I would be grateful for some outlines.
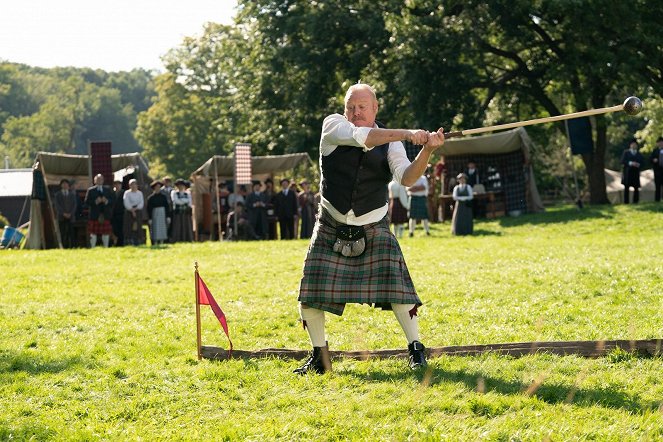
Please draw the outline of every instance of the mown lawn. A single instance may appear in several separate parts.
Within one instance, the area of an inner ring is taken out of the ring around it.
[[[296,377],[291,372],[298,361],[270,359],[221,362],[196,360],[193,263],[199,261],[200,272],[227,315],[235,348],[249,350],[269,347],[308,348],[308,340],[298,321],[296,294],[307,242],[206,243],[147,248],[0,252],[0,440],[192,440],[620,440],[663,440],[663,359],[635,357],[622,351],[600,359],[540,355],[516,358],[495,355],[433,358],[426,372],[410,372],[403,360],[335,361],[332,375]],[[643,339],[663,337],[663,205],[643,204],[636,206],[549,209],[546,213],[477,223],[475,237],[456,238],[449,235],[449,225],[435,225],[432,237],[403,238],[401,245],[423,303],[420,318],[422,341],[428,346],[544,340]],[[405,347],[404,339],[393,314],[351,304],[343,317],[327,316],[330,347],[343,350]],[[225,346],[225,338],[211,311],[203,305],[203,344]]]

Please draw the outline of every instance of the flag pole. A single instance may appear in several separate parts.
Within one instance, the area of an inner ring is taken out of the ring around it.
[[[195,304],[196,308],[197,337],[197,354],[198,360],[202,360],[201,346],[202,348],[201,339],[201,328],[200,309],[199,286],[199,282],[198,263],[199,262],[195,261],[195,292],[196,300]]]

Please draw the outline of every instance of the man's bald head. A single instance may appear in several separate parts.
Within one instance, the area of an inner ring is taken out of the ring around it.
[[[375,123],[375,119],[378,109],[378,105],[374,89],[370,86],[366,84],[355,84],[348,89],[345,99],[345,117],[356,126],[363,127],[373,127]]]

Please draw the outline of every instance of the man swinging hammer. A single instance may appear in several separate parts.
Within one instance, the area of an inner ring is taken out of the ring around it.
[[[432,153],[444,143],[443,129],[433,132],[405,129],[387,129],[375,120],[379,106],[373,88],[366,84],[355,84],[346,91],[344,115],[334,114],[324,118],[320,143],[321,191],[320,207],[304,266],[299,295],[301,319],[313,346],[312,355],[294,373],[303,374],[310,372],[323,373],[332,369],[325,333],[325,312],[342,315],[346,303],[363,303],[393,311],[405,334],[408,344],[410,367],[414,369],[426,366],[424,347],[419,340],[417,309],[422,305],[414,287],[397,240],[389,229],[388,210],[388,184],[392,179],[406,186],[412,186],[424,173]],[[424,147],[412,163],[408,160],[403,144],[405,140]]]

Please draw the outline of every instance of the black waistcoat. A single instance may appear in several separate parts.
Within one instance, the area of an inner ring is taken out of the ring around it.
[[[388,199],[388,183],[392,180],[392,176],[387,157],[389,147],[388,143],[376,147],[366,152],[360,147],[352,146],[338,146],[331,154],[322,157],[321,165],[323,176],[321,188],[322,196],[332,204],[340,213],[346,214],[351,208],[356,216],[361,216],[385,205]],[[384,127],[379,122],[377,127]]]

